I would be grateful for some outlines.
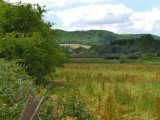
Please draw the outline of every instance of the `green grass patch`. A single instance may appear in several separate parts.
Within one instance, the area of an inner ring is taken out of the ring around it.
[[[90,119],[98,119],[121,120],[133,120],[137,119],[146,120],[152,120],[160,118],[160,106],[159,108],[160,94],[159,88],[160,82],[160,75],[159,73],[160,65],[150,64],[125,63],[121,64],[120,63],[116,64],[96,63],[89,63],[85,64],[77,63],[79,64],[73,63],[69,63],[71,64],[66,64],[64,68],[58,68],[56,73],[58,77],[57,77],[55,81],[62,81],[65,83],[71,83],[77,86],[71,86],[70,89],[64,84],[61,93],[55,93],[55,95],[64,94],[64,98],[69,95],[70,92],[74,92],[75,95],[81,96],[86,103],[86,109],[90,111]]]
[[[73,48],[74,49],[81,47],[80,46],[85,48],[88,49],[92,46],[78,44],[59,44],[62,46],[69,46]]]

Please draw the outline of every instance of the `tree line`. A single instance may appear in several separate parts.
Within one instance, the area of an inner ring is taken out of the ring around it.
[[[44,21],[43,16],[44,13],[46,12],[45,7],[41,6],[38,4],[28,4],[20,2],[13,4],[1,0],[0,3],[0,56],[1,58],[5,58],[7,60],[15,60],[20,64],[26,67],[26,71],[28,74],[37,78],[36,81],[37,83],[41,81],[45,75],[49,74],[54,71],[55,66],[62,65],[64,61],[65,57],[65,56],[61,49],[57,44],[57,40],[59,40],[59,36],[57,32],[56,31],[52,31],[51,26],[52,28],[53,23]]]
[[[71,43],[85,45],[91,45],[89,46],[95,45],[93,44],[99,45],[103,44],[108,43],[115,40],[123,40],[130,39],[139,38],[143,35],[141,34],[134,34],[122,35],[116,34],[112,32],[103,30],[96,30],[80,31],[67,31],[59,30],[57,31],[61,34],[61,38],[58,42],[58,44],[67,44]],[[154,36],[155,37],[159,38],[160,37]]]
[[[78,48],[76,54],[70,52],[70,55],[67,56],[72,57],[103,57],[107,55],[114,55],[118,56],[119,55],[130,55],[151,54],[155,54],[159,53],[160,49],[160,40],[155,39],[152,35],[148,34],[144,35],[139,38],[123,39],[110,41],[109,43],[97,45],[96,44],[91,46],[90,49],[83,50],[85,49],[84,47],[82,52],[82,48]],[[69,54],[69,52],[67,52],[65,53]],[[65,51],[68,51],[66,48]]]
[[[137,39],[137,38],[132,39],[118,40],[112,41],[108,44],[98,45],[93,45],[89,50],[90,53],[93,54],[99,54],[97,55],[102,56],[106,54],[134,54],[139,53],[143,54],[152,53],[154,54],[160,51],[160,40],[156,40],[152,35],[148,34],[144,35],[140,37],[142,38]]]

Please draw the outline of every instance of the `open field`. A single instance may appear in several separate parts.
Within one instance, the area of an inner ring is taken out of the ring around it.
[[[69,46],[73,48],[74,49],[81,47],[80,46],[85,48],[88,49],[92,46],[83,45],[79,44],[59,44],[62,46]]]
[[[53,101],[59,101],[58,98],[61,98],[63,102],[67,101],[67,96],[77,96],[77,99],[85,102],[84,108],[88,113],[90,117],[88,118],[92,120],[98,119],[96,120],[151,120],[160,119],[160,88],[159,90],[160,82],[160,65],[154,65],[126,64],[66,64],[64,68],[57,68],[57,72],[56,72],[58,76],[53,84],[53,89],[60,89],[52,95]],[[64,106],[59,109],[55,109],[57,116]],[[87,112],[81,111],[83,113],[87,113]],[[55,82],[58,81],[58,84]]]
[[[70,62],[77,61],[90,60],[95,60],[93,61],[98,60],[104,60],[101,58],[68,58],[68,60],[72,61]]]

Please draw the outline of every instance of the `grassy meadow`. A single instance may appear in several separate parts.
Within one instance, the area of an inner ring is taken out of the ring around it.
[[[81,47],[80,46],[85,48],[88,49],[92,46],[78,44],[59,44],[62,46],[69,46],[73,48],[74,49]]]
[[[69,63],[71,64],[66,64],[64,68],[57,68],[56,74],[57,76],[52,84],[51,95],[50,93],[51,99],[50,103],[59,103],[61,107],[54,107],[52,112],[53,112],[55,116],[62,114],[62,111],[67,111],[65,104],[70,104],[69,108],[72,112],[72,114],[75,113],[74,115],[65,115],[68,116],[73,116],[80,113],[81,117],[75,117],[79,120],[87,119],[92,120],[156,120],[160,120],[160,88],[159,90],[160,82],[160,65],[144,64],[145,65],[135,64],[73,64]],[[68,120],[72,117],[67,117]]]

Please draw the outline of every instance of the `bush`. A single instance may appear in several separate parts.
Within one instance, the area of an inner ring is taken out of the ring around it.
[[[155,55],[151,53],[147,53],[149,54],[145,54],[142,58],[142,60],[149,60],[149,61],[154,59]]]
[[[160,57],[160,51],[155,54],[157,55],[155,56]]]
[[[119,62],[122,63],[128,63],[128,60],[126,59],[120,59]]]
[[[36,83],[38,84],[42,83],[43,77],[53,72],[55,67],[55,66],[62,65],[64,61],[65,57],[65,55],[64,54],[56,43],[56,42],[59,38],[59,36],[56,31],[51,31],[52,23],[48,22],[45,22],[42,18],[43,14],[47,11],[44,8],[37,4],[35,5],[29,4],[24,4],[21,2],[13,4],[6,2],[2,2],[0,6],[0,37],[0,50],[0,56],[1,58],[5,58],[7,60],[13,60],[17,59],[18,61],[19,62],[26,66],[26,70],[29,74],[30,75],[36,77]]]
[[[63,64],[64,56],[60,49],[57,45],[52,44],[52,42],[46,41],[46,39],[42,37],[39,33],[35,32],[34,32],[31,37],[26,37],[23,35],[19,33],[11,33],[7,34],[5,39],[3,39],[0,41],[1,51],[1,57],[3,57],[8,60],[18,60],[18,63],[20,63],[26,66],[27,66],[26,71],[30,75],[36,77],[37,79],[36,83],[41,83],[41,79],[46,75],[47,75],[55,70],[54,69],[55,66]],[[15,37],[19,36],[18,37],[18,38]]]
[[[85,100],[84,96],[80,95],[80,93],[76,90],[72,90],[71,94],[67,94],[62,92],[60,91],[57,92],[60,93],[56,95],[58,96],[51,97],[44,103],[42,107],[43,111],[43,113],[45,114],[41,115],[41,118],[49,120],[60,120],[64,119],[66,120],[68,118],[76,120],[90,120],[91,116],[90,115],[90,110],[88,109],[87,102]]]
[[[1,59],[0,62],[0,119],[7,120],[12,120],[17,119],[19,118],[23,108],[25,106],[26,100],[29,95],[33,95],[36,89],[33,82],[35,80],[29,76],[28,75],[22,67],[14,63],[17,63],[15,62],[7,62],[3,59]]]

